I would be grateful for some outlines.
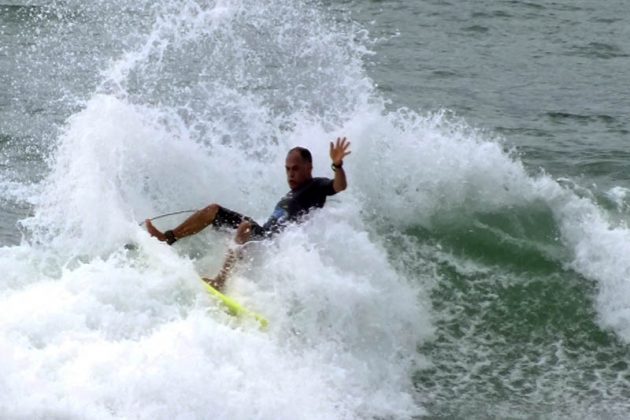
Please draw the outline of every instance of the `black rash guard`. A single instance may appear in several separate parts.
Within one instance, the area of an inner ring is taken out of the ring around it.
[[[326,201],[327,196],[337,194],[333,187],[333,180],[326,178],[313,178],[303,186],[295,190],[289,191],[277,204],[272,214],[267,221],[262,227],[256,224],[252,224],[252,240],[267,238],[281,231],[283,227],[289,223],[298,221],[302,216],[306,214],[313,208],[322,208]]]

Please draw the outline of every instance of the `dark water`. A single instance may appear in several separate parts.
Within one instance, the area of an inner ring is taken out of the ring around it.
[[[615,1],[604,4],[587,1],[571,2],[559,1],[526,2],[512,1],[460,3],[423,1],[415,2],[377,1],[366,3],[352,3],[353,16],[368,24],[373,36],[383,40],[375,45],[377,54],[370,59],[369,70],[382,91],[392,99],[392,107],[408,106],[414,109],[434,110],[440,108],[449,109],[473,125],[503,136],[509,144],[518,146],[522,158],[534,170],[541,168],[557,176],[585,177],[605,187],[627,184],[628,161],[627,146],[630,136],[628,95],[630,54],[626,40],[630,34],[627,22],[628,7],[625,2]]]

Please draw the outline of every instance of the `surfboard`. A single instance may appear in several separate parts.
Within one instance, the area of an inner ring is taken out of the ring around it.
[[[222,305],[230,315],[240,318],[251,318],[256,320],[259,324],[262,330],[266,330],[268,326],[268,320],[264,317],[244,307],[234,299],[225,295],[200,278],[200,280],[203,284],[207,292],[221,302]]]

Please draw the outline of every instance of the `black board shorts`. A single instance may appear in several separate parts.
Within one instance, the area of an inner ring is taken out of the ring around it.
[[[251,218],[229,209],[219,206],[219,209],[212,223],[215,228],[231,228],[236,229],[244,221],[250,222],[252,226],[252,233],[251,240],[260,240],[267,237],[265,230],[256,222]]]

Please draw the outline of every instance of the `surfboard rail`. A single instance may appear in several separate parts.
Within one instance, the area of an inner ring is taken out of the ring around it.
[[[204,285],[207,292],[221,302],[223,306],[229,314],[238,318],[253,318],[258,322],[262,330],[266,330],[269,323],[267,319],[261,315],[250,310],[244,307],[234,299],[222,293],[213,287],[201,278],[199,279]]]

